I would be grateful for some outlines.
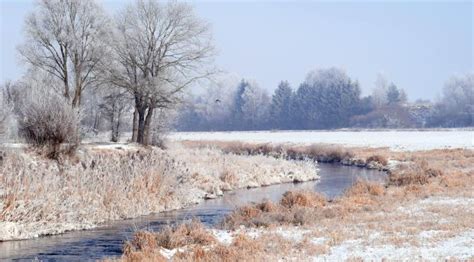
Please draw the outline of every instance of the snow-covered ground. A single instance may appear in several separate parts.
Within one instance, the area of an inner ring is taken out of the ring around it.
[[[208,140],[231,141],[258,142],[287,143],[310,144],[317,143],[334,144],[348,146],[377,147],[389,147],[393,150],[401,151],[410,150],[424,150],[448,148],[461,148],[474,149],[474,130],[451,130],[444,130],[408,131],[404,130],[382,131],[281,131],[253,131],[231,132],[181,132],[171,133],[169,137],[173,140]]]

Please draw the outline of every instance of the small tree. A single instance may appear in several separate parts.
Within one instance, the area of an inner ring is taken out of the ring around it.
[[[397,87],[392,83],[391,83],[388,88],[387,96],[387,100],[388,104],[397,104],[401,101],[400,94],[400,93]]]
[[[375,107],[377,108],[385,106],[388,102],[387,100],[387,96],[389,85],[389,83],[387,79],[384,75],[379,73],[376,78],[375,84],[375,88],[373,89],[371,97]]]
[[[469,126],[474,125],[474,73],[468,73],[464,75],[457,75],[452,77],[445,83],[440,101],[435,105],[435,109],[433,115],[429,121],[429,125],[436,126],[454,127]]]
[[[111,142],[118,142],[120,137],[120,131],[122,119],[123,114],[131,109],[130,102],[131,99],[128,97],[128,93],[117,89],[111,89],[107,95],[103,98],[103,102],[100,106],[102,111],[110,123],[111,131]]]
[[[262,89],[255,83],[250,83],[247,87],[242,95],[243,103],[242,108],[243,118],[246,128],[252,130],[263,128],[267,125],[268,114],[270,105],[270,99],[266,91]]]

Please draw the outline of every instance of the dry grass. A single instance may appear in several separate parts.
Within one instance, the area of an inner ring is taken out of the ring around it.
[[[283,158],[295,160],[303,160],[307,159],[314,160],[321,162],[336,163],[351,163],[357,161],[365,166],[368,163],[365,158],[355,158],[356,155],[354,150],[350,148],[345,148],[341,146],[320,144],[307,146],[293,145],[285,145],[265,143],[260,144],[256,143],[233,142],[215,141],[183,141],[181,143],[190,148],[205,148],[214,147],[218,148],[224,152],[229,153],[243,155],[266,155],[278,158]],[[376,160],[381,160],[381,158]]]
[[[224,261],[261,261],[265,259],[278,259],[285,256],[290,256],[299,261],[304,261],[308,260],[308,255],[323,254],[328,251],[327,246],[315,244],[307,239],[303,241],[292,241],[277,234],[265,234],[255,237],[251,237],[243,233],[238,233],[232,238],[232,242],[228,245],[216,242],[208,242],[205,246],[198,241],[183,243],[177,253],[172,257],[172,261],[207,261],[211,262]],[[133,241],[138,241],[140,246],[129,243],[125,245],[126,249],[119,261],[137,261],[137,258],[148,261],[160,254],[160,250],[165,247],[156,242],[157,235],[152,233],[147,233],[139,232],[135,237]],[[171,238],[174,233],[169,231],[163,231],[158,235],[169,234]],[[202,228],[197,223],[195,226]],[[137,237],[144,238],[138,240]],[[155,261],[162,261],[158,259]]]
[[[323,219],[342,218],[362,210],[365,210],[377,203],[384,194],[385,190],[381,184],[373,182],[363,181],[359,181],[346,191],[342,197],[333,201],[329,201],[317,192],[305,191],[290,191],[285,193],[279,203],[274,203],[268,200],[261,203],[248,205],[241,207],[237,209],[225,218],[221,225],[225,229],[237,229],[241,226],[252,227],[267,227],[287,225],[312,225],[320,223]]]
[[[267,233],[253,239],[243,232],[229,245],[219,243],[208,246],[198,245],[179,253],[172,258],[177,261],[258,261],[272,259],[282,259],[310,260],[310,254],[330,257],[332,247],[340,246],[348,240],[357,241],[354,248],[364,251],[366,246],[389,245],[406,248],[407,245],[415,250],[421,246],[439,242],[467,231],[474,227],[472,220],[472,189],[474,185],[474,154],[472,150],[461,149],[447,150],[435,150],[416,152],[392,152],[387,149],[366,149],[356,148],[340,150],[336,148],[316,146],[308,147],[301,146],[293,147],[266,144],[258,145],[239,143],[220,142],[211,144],[227,152],[246,155],[263,154],[279,158],[304,159],[322,159],[356,165],[368,165],[373,162],[387,167],[390,163],[387,159],[396,160],[400,163],[390,167],[389,180],[386,185],[367,181],[358,181],[339,198],[330,202],[314,192],[299,191],[286,193],[279,203],[267,201],[238,208],[223,221],[222,228],[238,232],[243,225],[247,228],[258,228],[264,232],[271,232],[276,227],[288,227],[290,231],[297,232],[295,225],[311,230],[311,234],[301,240],[296,241]],[[347,254],[347,259],[357,261],[361,260],[361,252],[356,255]],[[425,239],[419,235],[423,232],[441,232]],[[193,147],[206,147],[200,142],[186,142]],[[308,239],[324,239],[323,243],[314,243]],[[223,180],[228,180],[229,172],[221,176]],[[469,200],[465,204],[463,198]]]
[[[208,232],[200,222],[196,221],[191,222],[182,224],[174,227],[167,226],[160,232],[156,234],[157,245],[169,249],[196,244],[199,245],[207,245],[212,244],[216,242],[215,238]]]
[[[366,163],[375,162],[382,165],[382,166],[386,166],[388,163],[388,161],[386,157],[381,155],[372,155],[367,158]]]
[[[135,233],[132,240],[125,243],[122,257],[118,260],[123,261],[167,261],[165,257],[160,253],[161,248],[171,249],[181,247],[191,247],[196,246],[198,247],[210,245],[216,243],[216,240],[212,234],[208,232],[200,222],[196,221],[192,221],[172,227],[168,226],[161,231],[156,233],[141,231]]]
[[[223,153],[215,149],[191,149],[179,147],[162,150],[155,148],[144,148],[129,146],[119,149],[96,146],[82,147],[75,156],[64,156],[54,161],[47,158],[35,150],[13,151],[2,157],[0,168],[0,240],[30,238],[38,235],[59,233],[70,230],[89,228],[110,220],[130,218],[170,209],[174,209],[193,204],[209,196],[217,196],[228,190],[294,181],[306,181],[318,178],[314,164],[310,162],[297,162],[265,156],[243,156]]]
[[[170,177],[179,170],[172,161],[164,152],[157,150],[99,152],[91,151],[83,152],[77,157],[65,159],[60,163],[33,154],[15,153],[9,153],[0,168],[0,223],[5,222],[17,223],[19,235],[2,235],[1,239],[16,238],[27,238],[40,232],[51,230],[53,232],[60,231],[61,224],[77,224],[78,228],[84,227],[107,220],[121,219],[163,210],[165,203],[170,192]]]
[[[325,197],[315,192],[309,191],[289,191],[284,194],[280,202],[283,207],[290,208],[298,206],[302,207],[306,207],[317,208],[325,206],[327,201]]]

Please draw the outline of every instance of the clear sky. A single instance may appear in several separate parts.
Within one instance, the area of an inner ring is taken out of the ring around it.
[[[439,94],[444,82],[453,74],[473,72],[473,17],[474,7],[472,1],[423,1],[419,2],[407,1],[371,1],[367,2],[355,1],[344,2],[300,1],[289,2],[281,1],[192,1],[198,14],[212,23],[216,46],[219,52],[216,62],[221,69],[256,81],[268,90],[273,90],[281,80],[288,80],[295,89],[303,80],[307,72],[313,69],[335,66],[344,68],[351,77],[359,81],[365,94],[373,88],[377,73],[383,73],[388,79],[406,90],[411,99],[422,98],[433,98]],[[1,68],[0,81],[19,78],[24,70],[18,62],[16,47],[22,40],[22,29],[24,17],[34,8],[34,1],[24,0],[1,0]],[[105,9],[112,13],[126,4],[126,0],[109,0],[104,3]]]

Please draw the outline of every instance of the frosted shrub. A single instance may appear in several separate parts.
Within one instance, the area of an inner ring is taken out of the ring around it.
[[[59,95],[51,92],[42,92],[38,91],[34,91],[30,94],[25,96],[20,106],[19,129],[20,135],[29,143],[38,147],[46,147],[48,156],[55,158],[62,152],[70,152],[75,149],[80,141],[79,126],[80,128],[80,115],[78,109],[73,109],[66,99]]]
[[[10,106],[6,102],[2,95],[0,93],[0,142],[4,141],[8,138],[9,130],[11,126],[12,119],[11,114],[11,110]]]

